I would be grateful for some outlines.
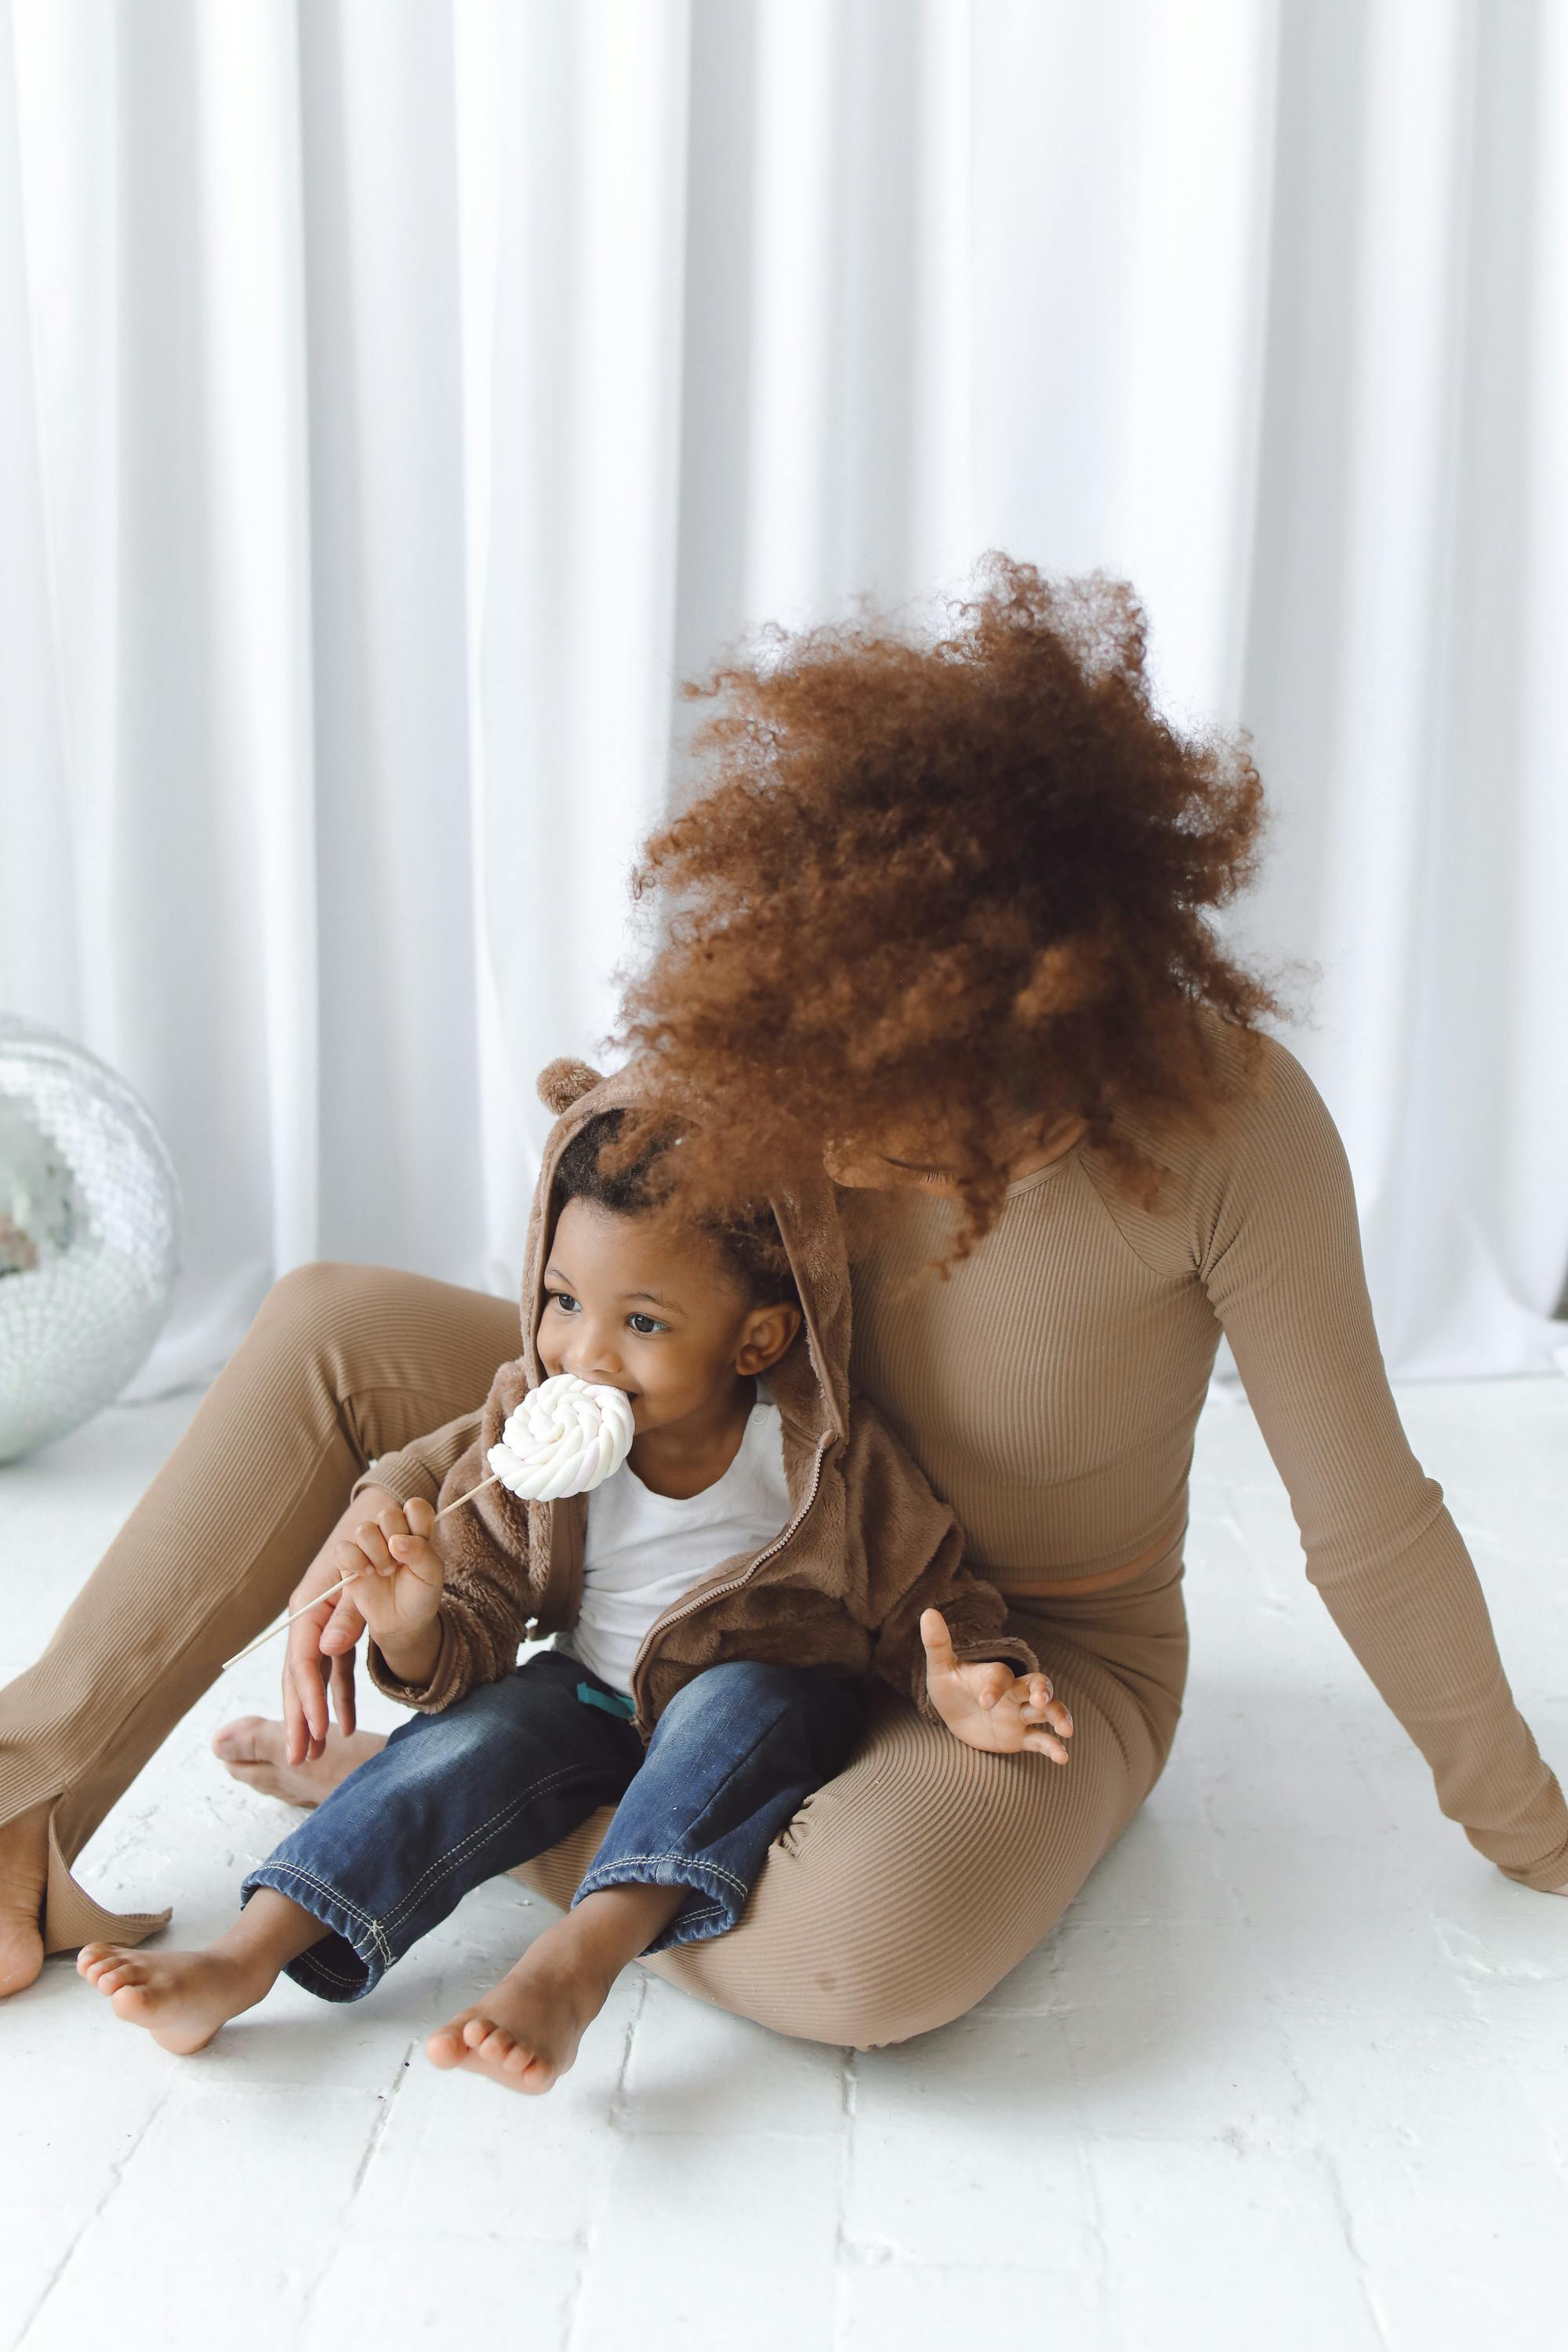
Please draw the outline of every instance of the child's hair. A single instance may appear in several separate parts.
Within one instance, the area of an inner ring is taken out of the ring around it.
[[[608,1172],[600,1167],[601,1147],[619,1133],[624,1113],[616,1108],[592,1117],[569,1141],[557,1162],[554,1183],[555,1214],[573,1199],[583,1199],[616,1214],[643,1214],[664,1204],[676,1190],[672,1182],[661,1181],[656,1171],[672,1139],[657,1134],[626,1170]],[[689,1221],[718,1244],[753,1307],[785,1302],[799,1305],[798,1294],[773,1214],[765,1202],[759,1207],[704,1212]]]

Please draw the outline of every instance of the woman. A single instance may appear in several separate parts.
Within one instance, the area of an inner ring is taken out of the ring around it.
[[[671,1098],[694,1112],[682,1184],[753,1194],[826,1161],[842,1188],[855,1250],[853,1372],[965,1526],[970,1558],[1007,1596],[1077,1729],[1068,1770],[963,1749],[889,1693],[846,1769],[810,1800],[776,1843],[738,1930],[644,1963],[701,1997],[793,2034],[868,2048],[932,2028],[969,2009],[1048,1930],[1160,1777],[1180,1714],[1188,1655],[1182,1585],[1191,1444],[1222,1328],[1293,1504],[1310,1582],[1432,1768],[1439,1804],[1483,1855],[1527,1887],[1568,1893],[1568,1805],[1513,1702],[1468,1552],[1398,1423],[1367,1300],[1351,1173],[1334,1124],[1300,1062],[1255,1024],[1280,1001],[1228,957],[1204,917],[1252,875],[1262,788],[1247,751],[1222,739],[1180,740],[1151,705],[1141,607],[1120,583],[1047,583],[1030,567],[990,557],[989,584],[954,635],[929,647],[860,625],[820,628],[683,689],[722,698],[694,747],[712,760],[699,793],[647,847],[637,887],[668,898],[668,938],[625,1005],[619,1045],[662,1054]],[[321,1264],[283,1277],[35,1669],[0,1696],[0,1984],[28,1981],[43,1950],[147,1934],[163,1920],[107,1916],[69,1879],[68,1864],[112,1802],[227,1655],[285,1605],[326,1591],[334,1538],[392,1497],[434,1496],[519,1328],[513,1303],[378,1268]],[[362,1627],[348,1595],[305,1616],[290,1635],[283,1726],[231,1725],[216,1744],[240,1775],[309,1802],[366,1752],[353,1727],[353,1649]],[[599,1815],[520,1874],[563,1905],[604,1832]]]

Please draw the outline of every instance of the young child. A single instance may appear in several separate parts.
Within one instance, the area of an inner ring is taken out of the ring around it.
[[[239,1920],[205,1951],[153,1953],[89,1943],[77,1964],[122,2016],[175,2052],[195,2052],[286,1973],[326,2000],[356,2000],[475,1885],[542,1853],[607,1803],[616,1812],[570,1907],[485,1997],[430,2036],[429,2057],[541,2092],[572,2063],[581,2034],[632,1958],[735,1928],[772,1843],[812,1790],[844,1766],[879,1675],[973,1746],[1066,1758],[1071,1724],[1027,1643],[1005,1633],[1003,1598],[961,1566],[961,1530],[875,1412],[848,1391],[848,1276],[829,1184],[735,1221],[687,1216],[650,1148],[623,1174],[600,1169],[600,1149],[641,1092],[637,1065],[607,1079],[567,1062],[542,1072],[540,1091],[556,1111],[531,1216],[521,1307],[524,1353],[496,1374],[476,1438],[441,1482],[442,1508],[488,1477],[487,1453],[522,1392],[558,1371],[620,1388],[632,1404],[635,1439],[625,1467],[586,1496],[528,1504],[492,1483],[434,1530],[434,1507],[417,1497],[359,1527],[348,1553],[374,1681],[416,1710],[243,1881]],[[528,1627],[557,1641],[516,1664]]]

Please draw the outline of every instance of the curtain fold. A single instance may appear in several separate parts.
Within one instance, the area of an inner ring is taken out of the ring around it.
[[[1403,1377],[1568,1369],[1567,793],[1556,714],[1565,461],[1568,13],[1548,0],[8,0],[0,78],[0,1003],[77,1035],[139,1088],[174,1151],[186,1197],[185,1269],[169,1327],[130,1394],[155,1395],[217,1369],[278,1273],[313,1255],[381,1260],[510,1294],[544,1126],[532,1076],[553,1053],[601,1054],[623,971],[645,948],[626,889],[635,845],[661,813],[691,714],[676,686],[755,625],[844,614],[861,594],[931,615],[991,546],[1060,572],[1112,572],[1144,599],[1156,690],[1177,723],[1248,725],[1274,812],[1258,885],[1224,919],[1249,952],[1317,964],[1310,1024],[1282,1032],[1323,1091],[1351,1152],[1384,1355]]]

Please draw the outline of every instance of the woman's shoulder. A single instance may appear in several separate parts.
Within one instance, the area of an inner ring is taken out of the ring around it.
[[[1302,1060],[1283,1040],[1266,1031],[1246,1029],[1207,1006],[1197,1012],[1210,1082],[1200,1103],[1163,1111],[1158,1118],[1132,1113],[1119,1117],[1120,1130],[1159,1174],[1158,1197],[1146,1205],[1110,1171],[1090,1171],[1102,1201],[1132,1245],[1173,1273],[1206,1266],[1226,1232],[1257,1205],[1288,1214],[1350,1184],[1348,1162],[1333,1117]]]

